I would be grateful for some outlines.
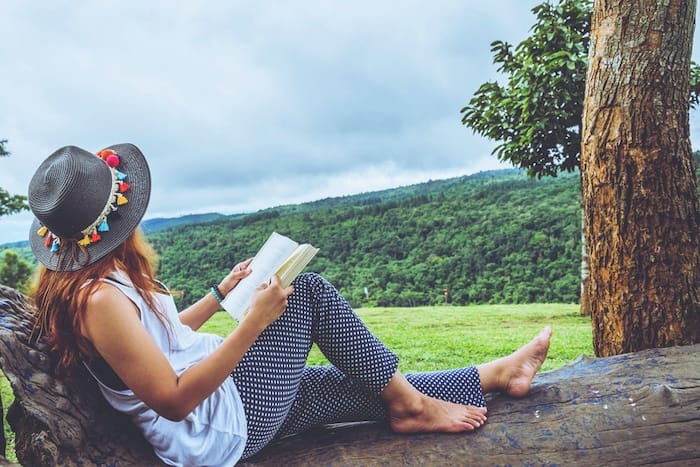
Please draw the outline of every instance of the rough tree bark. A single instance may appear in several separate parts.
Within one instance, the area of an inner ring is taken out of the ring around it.
[[[585,218],[583,208],[581,211],[582,215],[581,230],[581,256],[580,279],[580,314],[586,316],[590,316],[591,312],[589,300],[589,293],[588,293],[590,274],[590,263],[586,245],[585,230]]]
[[[582,132],[581,170],[586,239],[590,260],[589,302],[592,314],[596,356],[607,356],[649,348],[700,342],[700,213],[694,164],[691,153],[688,110],[690,56],[696,9],[696,0],[642,0],[631,2],[624,0],[597,0],[594,6]]]
[[[558,370],[538,375],[529,397],[517,400],[499,395],[489,400],[489,422],[473,434],[440,434],[396,435],[384,423],[328,427],[276,442],[243,465],[366,465],[588,465],[625,466],[663,463],[667,465],[699,465],[700,455],[697,434],[700,430],[700,380],[697,376],[700,365],[700,345],[661,349],[601,359],[584,359]],[[51,375],[48,357],[41,341],[34,343],[28,341],[30,315],[21,297],[10,289],[0,286],[0,364],[11,382],[15,396],[8,418],[15,433],[18,460],[25,466],[159,466],[150,448],[126,419],[107,406],[86,374],[74,383],[59,382]]]

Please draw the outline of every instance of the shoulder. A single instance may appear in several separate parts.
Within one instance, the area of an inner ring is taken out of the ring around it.
[[[115,285],[109,282],[102,280],[95,283],[91,289],[87,298],[87,306],[88,310],[98,308],[108,307],[114,304],[123,304],[131,301],[126,294]]]
[[[91,289],[87,298],[85,311],[83,331],[89,339],[92,330],[94,333],[95,327],[106,328],[113,326],[117,323],[127,321],[140,321],[140,311],[134,302],[117,287],[106,281],[99,281]]]

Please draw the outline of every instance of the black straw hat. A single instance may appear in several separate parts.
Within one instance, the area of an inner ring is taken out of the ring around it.
[[[29,243],[37,259],[49,269],[63,271],[75,271],[100,259],[120,245],[139,225],[148,205],[151,187],[150,172],[145,158],[139,149],[131,144],[116,144],[94,154],[74,146],[67,146],[59,149],[49,156],[39,167],[30,182],[28,190],[28,202],[35,216],[29,236]]]

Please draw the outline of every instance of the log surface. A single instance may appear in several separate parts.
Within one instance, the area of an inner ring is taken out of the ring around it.
[[[595,359],[582,358],[570,365],[536,376],[530,396],[517,400],[498,395],[489,398],[489,421],[475,433],[396,435],[385,424],[372,423],[329,426],[278,441],[242,465],[250,466],[316,465],[595,465],[624,466],[653,464],[672,465],[700,465],[700,349],[699,345],[656,349],[612,357]],[[30,342],[30,314],[20,295],[0,285],[0,365],[11,383],[16,397],[7,417],[15,434],[18,459],[24,466],[85,465],[109,466],[160,465],[149,447],[128,420],[105,403],[88,375],[84,374],[74,383],[56,380],[50,373],[50,361],[43,341]]]
[[[700,345],[649,350],[636,353],[597,359],[581,358],[572,364],[537,376],[529,396],[521,400],[498,395],[488,400],[488,423],[476,432],[468,434],[436,434],[396,435],[384,424],[350,424],[328,427],[276,442],[247,463],[252,466],[293,465],[316,465],[319,459],[328,464],[343,465],[550,465],[590,465],[625,466],[654,464],[688,466],[700,465]]]

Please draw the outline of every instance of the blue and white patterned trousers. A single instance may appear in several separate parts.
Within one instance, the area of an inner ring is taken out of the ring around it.
[[[243,458],[251,457],[276,437],[297,433],[321,424],[356,421],[388,420],[388,412],[379,395],[394,375],[398,366],[398,358],[368,330],[346,301],[331,284],[317,274],[302,274],[294,281],[294,293],[289,297],[287,308],[280,318],[266,329],[244,356],[232,375],[243,402],[248,426],[248,439]],[[485,406],[478,373],[474,366],[454,370],[407,374],[407,380],[425,395],[457,403],[478,406]],[[316,343],[332,365],[322,367],[308,367],[306,361],[312,343]]]

